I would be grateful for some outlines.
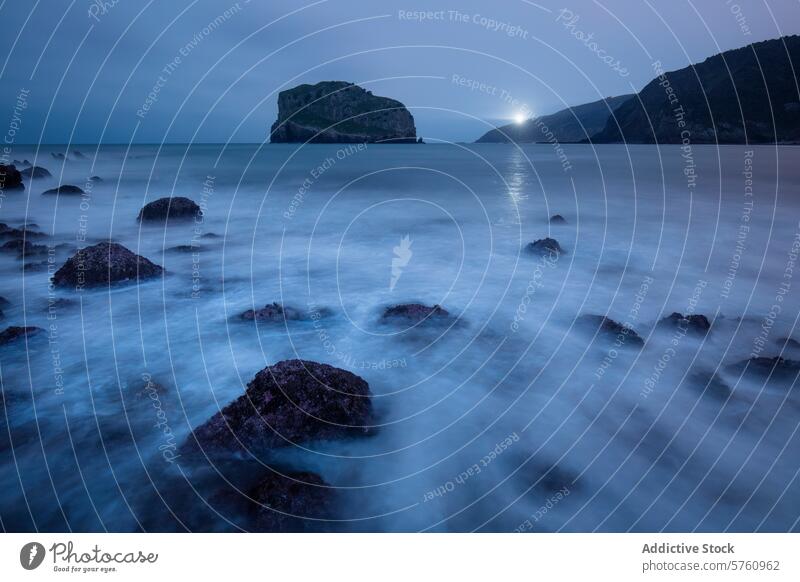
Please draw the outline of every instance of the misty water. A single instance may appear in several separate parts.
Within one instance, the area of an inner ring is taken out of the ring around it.
[[[334,489],[335,519],[315,525],[325,531],[722,531],[794,531],[800,495],[800,404],[793,373],[771,378],[735,366],[754,355],[800,359],[800,344],[793,344],[800,306],[794,270],[800,227],[800,149],[792,147],[587,146],[426,144],[372,146],[76,146],[86,158],[54,159],[64,146],[14,149],[14,156],[48,168],[53,177],[26,181],[26,191],[4,193],[0,221],[13,226],[34,222],[51,254],[22,260],[9,253],[0,255],[4,324],[38,326],[46,332],[0,347],[3,409],[0,419],[0,517],[4,530],[140,531],[231,530],[248,528],[229,500],[270,467],[316,472]],[[302,443],[248,457],[201,464],[176,453],[189,431],[240,394],[263,367],[294,357],[350,369],[370,383],[376,417],[369,437]],[[145,283],[79,291],[48,287],[49,274],[79,247],[109,238],[165,267],[167,275]],[[204,207],[203,221],[140,226],[135,217],[145,202],[169,195],[190,197]],[[378,322],[385,307],[410,302],[441,305],[458,319],[440,325],[388,326]],[[605,315],[629,325],[644,338],[644,348],[619,344],[576,323],[581,314]],[[273,302],[328,314],[320,319],[279,323],[241,321],[240,313]],[[704,314],[713,323],[708,335],[684,334],[655,323],[673,312]],[[550,235],[567,251],[555,261],[525,253],[525,244]],[[58,183],[82,186],[88,196],[40,196]],[[568,224],[549,224],[552,214],[561,214]]]

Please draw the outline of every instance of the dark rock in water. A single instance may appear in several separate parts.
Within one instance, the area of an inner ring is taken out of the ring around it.
[[[549,238],[540,239],[528,244],[526,247],[527,252],[540,256],[557,256],[564,253],[557,240],[547,237]]]
[[[549,220],[550,224],[567,224],[567,222],[565,218],[559,214],[557,214],[552,216]]]
[[[318,520],[332,517],[333,489],[325,483],[319,475],[309,472],[295,472],[282,474],[271,473],[247,493],[256,503],[250,502],[250,511],[253,517],[253,530],[261,532],[295,532],[318,531],[321,525]]]
[[[769,378],[773,380],[791,380],[797,377],[800,372],[800,361],[791,360],[780,357],[765,357],[761,356],[748,359],[737,363],[731,367],[738,372],[751,374],[759,377],[765,379]]]
[[[541,490],[549,495],[560,491],[568,494],[578,488],[577,481],[577,477],[558,466],[554,464],[544,469],[535,479],[537,489]]]
[[[142,208],[137,218],[140,221],[159,221],[185,219],[193,219],[201,213],[200,207],[193,200],[183,197],[165,197],[149,203]]]
[[[642,346],[644,343],[643,339],[631,328],[623,325],[608,317],[596,315],[587,314],[582,316],[577,320],[581,324],[602,336],[608,339],[617,341],[623,344],[638,346]]]
[[[694,387],[705,396],[720,400],[725,400],[729,398],[732,392],[731,388],[715,373],[711,372],[696,372],[689,377],[689,384]]]
[[[7,299],[4,297],[0,296],[0,307],[6,307],[11,305],[11,302]]]
[[[784,345],[791,348],[800,348],[800,342],[792,338],[783,337],[785,338],[780,338],[775,341],[779,345]]]
[[[12,252],[17,254],[19,258],[26,256],[37,256],[46,255],[48,251],[48,247],[44,245],[40,245],[34,244],[27,240],[17,239],[5,242],[0,248],[0,251],[5,252]]]
[[[84,160],[86,157],[83,153],[75,149],[72,153],[73,157],[76,159]]]
[[[40,166],[31,166],[20,171],[20,174],[25,177],[32,178],[44,178],[51,177],[51,173],[45,168]]]
[[[66,159],[64,154],[59,152],[51,152],[51,156],[55,159],[60,160],[64,160]]]
[[[298,360],[285,360],[261,370],[248,385],[246,392],[194,430],[194,438],[190,435],[182,448],[190,451],[198,444],[204,449],[231,451],[240,450],[241,446],[258,449],[285,446],[316,439],[329,439],[368,434],[366,426],[372,419],[371,394],[367,382],[350,372],[320,363]]]
[[[31,326],[25,327],[11,326],[0,332],[0,345],[5,345],[25,337],[32,336],[42,331],[41,328]]]
[[[397,320],[399,319],[417,323],[427,320],[445,319],[450,317],[450,313],[438,305],[429,306],[413,303],[411,304],[402,304],[391,306],[385,309],[381,319],[385,321]]]
[[[99,176],[95,175],[96,176],[91,176],[89,179],[90,182],[97,183],[105,181]]]
[[[659,321],[659,326],[676,328],[685,330],[689,333],[704,335],[710,330],[711,325],[706,316],[699,314],[691,314],[685,316],[674,311],[671,315]]]
[[[48,299],[46,304],[45,311],[51,312],[55,312],[59,310],[67,309],[73,307],[77,305],[76,301],[72,299],[61,297],[58,298]]]
[[[70,258],[64,264],[53,276],[53,281],[55,285],[63,287],[88,287],[154,277],[163,274],[163,268],[136,254],[120,244],[107,242],[102,242],[91,246],[83,248]]]
[[[22,175],[16,168],[14,165],[4,165],[0,164],[0,191],[20,189],[24,189],[24,185],[22,181]]]
[[[84,191],[79,187],[72,185],[62,185],[58,187],[46,190],[41,194],[46,195],[54,195],[58,194],[65,195],[77,195],[84,194]]]
[[[263,308],[256,310],[249,309],[241,314],[241,318],[245,320],[268,321],[275,321],[277,322],[302,320],[309,318],[301,311],[291,307],[286,307],[274,301],[272,304],[266,304]]]
[[[48,236],[42,233],[26,229],[20,229],[11,227],[5,223],[0,223],[0,239],[8,240],[9,239],[26,239],[43,238]]]
[[[202,246],[189,244],[187,245],[178,245],[164,249],[168,252],[189,253],[198,253],[206,249]]]
[[[221,238],[221,235],[219,235],[215,233],[210,232],[202,235],[201,238],[208,239],[214,239]]]
[[[417,143],[414,118],[402,103],[389,98],[374,96],[371,92],[351,83],[339,81],[327,81],[312,85],[304,84],[282,92],[278,95],[278,117],[271,129],[270,139],[271,143],[294,143],[298,142],[325,143]]]

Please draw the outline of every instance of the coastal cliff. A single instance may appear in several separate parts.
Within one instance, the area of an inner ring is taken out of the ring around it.
[[[278,117],[271,129],[270,138],[271,143],[417,143],[414,118],[402,103],[393,99],[378,96],[352,83],[340,81],[327,81],[312,85],[304,84],[280,93],[278,99]]]
[[[594,143],[681,143],[687,139],[694,143],[800,143],[800,97],[794,72],[800,61],[800,36],[787,36],[781,38],[757,43],[715,55],[698,64],[670,72],[663,72],[657,62],[652,69],[655,76],[636,97],[619,106],[608,120],[605,128],[590,139]]]

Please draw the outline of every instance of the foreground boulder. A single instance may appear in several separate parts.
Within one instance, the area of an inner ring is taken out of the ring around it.
[[[438,305],[429,306],[413,303],[411,304],[402,304],[391,306],[385,309],[381,319],[386,322],[391,321],[404,320],[413,323],[419,323],[426,320],[446,319],[450,317],[450,313]]]
[[[322,524],[316,520],[330,518],[332,514],[333,489],[317,474],[305,471],[280,474],[271,473],[247,493],[256,503],[250,502],[250,513],[252,517],[253,529],[260,532],[290,532],[319,531]]]
[[[163,271],[162,267],[153,263],[147,259],[134,253],[118,243],[102,242],[92,246],[86,247],[80,250],[67,260],[63,266],[54,273],[52,280],[55,285],[63,287],[104,285],[132,280],[141,280],[161,275]]]
[[[23,327],[15,326],[11,326],[0,332],[0,345],[5,345],[25,337],[32,336],[42,331],[42,329],[34,326]]]
[[[49,189],[41,193],[44,195],[79,195],[84,194],[84,191],[79,187],[72,185],[61,185],[55,188]]]
[[[580,317],[578,321],[581,325],[595,333],[609,340],[613,340],[623,344],[638,346],[642,346],[644,341],[633,329],[617,322],[610,318],[603,316],[587,314]]]
[[[526,247],[526,251],[537,256],[557,256],[564,253],[557,240],[547,237],[549,238],[540,239],[528,244]]]
[[[147,204],[141,209],[137,218],[138,221],[161,221],[170,220],[193,219],[201,213],[201,209],[195,202],[188,198],[182,197],[166,197],[154,201]]]
[[[271,321],[278,322],[303,320],[308,318],[302,311],[292,307],[286,307],[274,301],[272,304],[266,304],[263,308],[255,310],[250,309],[241,314],[242,319],[250,321]]]
[[[559,214],[557,214],[552,216],[549,220],[550,224],[567,224],[567,222],[565,218]]]
[[[367,382],[350,372],[324,364],[300,360],[285,360],[261,370],[248,385],[244,394],[224,408],[195,430],[184,445],[184,450],[192,450],[197,444],[204,449],[232,451],[242,448],[265,449],[318,439],[329,439],[368,434],[367,426],[372,416],[371,394]]]
[[[685,330],[689,333],[700,335],[705,335],[709,330],[711,325],[706,316],[699,314],[693,314],[685,315],[675,312],[670,315],[659,322],[659,326],[663,327],[667,327]]]
[[[30,166],[20,171],[20,174],[25,177],[32,178],[44,178],[51,177],[51,173],[46,169],[40,166]]]
[[[5,190],[24,189],[24,185],[22,181],[22,175],[16,168],[14,165],[4,165],[0,164],[0,190]]]

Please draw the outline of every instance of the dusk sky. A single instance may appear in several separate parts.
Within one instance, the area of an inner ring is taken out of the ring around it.
[[[40,0],[29,2],[4,2],[1,9],[5,29],[0,97],[5,117],[11,119],[19,91],[30,91],[16,143],[175,142],[262,142],[275,118],[277,92],[295,85],[326,80],[347,80],[403,102],[414,114],[419,135],[432,140],[473,141],[495,123],[506,123],[520,115],[549,113],[565,107],[638,90],[654,76],[653,61],[660,60],[665,70],[678,69],[719,52],[800,31],[796,0],[687,2],[618,1],[601,3],[587,0],[536,4],[525,0],[440,2],[353,1],[218,1]]]

